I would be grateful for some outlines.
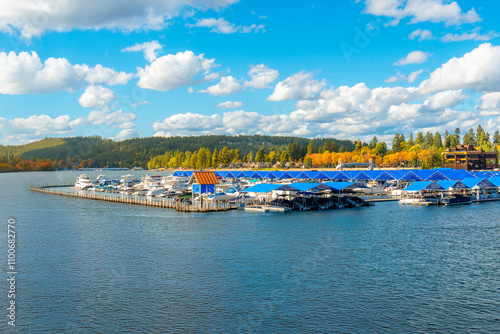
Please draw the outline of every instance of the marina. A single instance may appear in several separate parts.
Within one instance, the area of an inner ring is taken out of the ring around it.
[[[396,201],[404,205],[429,206],[433,205],[452,206],[469,204],[473,202],[487,202],[500,200],[500,181],[499,172],[490,171],[484,172],[479,171],[473,172],[444,168],[432,170],[291,171],[178,171],[168,175],[148,174],[139,179],[130,174],[122,176],[118,179],[107,179],[105,175],[98,175],[95,181],[91,181],[87,174],[81,174],[74,184],[42,185],[31,185],[30,190],[48,194],[171,209],[183,212],[222,212],[238,209],[250,212],[280,212],[339,209],[371,206],[375,202]]]

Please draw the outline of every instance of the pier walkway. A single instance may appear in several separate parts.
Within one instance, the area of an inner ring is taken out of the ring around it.
[[[79,190],[70,191],[58,190],[56,188],[69,188],[74,185],[69,184],[45,184],[41,185],[31,185],[29,190],[36,192],[53,195],[97,200],[129,204],[149,206],[163,208],[174,209],[183,212],[222,212],[237,209],[236,204],[222,201],[213,202],[209,201],[190,203],[190,201],[171,198],[164,198],[144,196],[130,195],[114,193],[94,192]]]

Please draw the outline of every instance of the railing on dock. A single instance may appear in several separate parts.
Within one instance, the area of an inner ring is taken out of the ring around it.
[[[55,195],[105,201],[129,204],[149,206],[173,209],[184,212],[222,212],[230,210],[237,209],[236,204],[225,201],[219,201],[213,202],[205,201],[202,203],[197,202],[192,203],[186,199],[172,198],[166,198],[143,196],[131,195],[116,193],[107,193],[93,192],[82,190],[74,190],[74,192],[64,191],[52,189],[52,188],[71,187],[74,185],[62,184],[43,184],[41,185],[31,185],[29,190],[36,192]]]

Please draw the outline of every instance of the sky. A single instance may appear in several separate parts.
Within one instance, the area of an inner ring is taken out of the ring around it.
[[[219,134],[257,134],[298,136],[310,138],[323,137],[369,141],[375,134],[379,140],[391,141],[395,133],[441,132],[480,126],[491,134],[500,129],[500,35],[497,17],[500,5],[497,1],[445,0],[304,0],[300,1],[222,0],[134,0],[122,1],[32,0],[18,1],[0,0],[0,145],[17,145],[49,137],[99,136],[119,140],[137,137]]]

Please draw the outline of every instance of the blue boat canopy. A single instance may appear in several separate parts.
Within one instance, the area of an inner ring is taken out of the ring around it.
[[[411,171],[408,172],[398,178],[398,180],[403,181],[421,181],[422,179],[422,178],[418,176],[418,175]]]
[[[477,189],[496,188],[495,184],[484,178],[468,178],[462,181],[462,182],[470,188],[473,189],[473,188]]]
[[[495,185],[495,186],[500,187],[500,177],[493,177],[488,180],[489,181]]]
[[[435,172],[425,179],[425,181],[437,181],[444,180],[448,180],[450,179],[441,173],[442,172],[437,171]]]
[[[277,190],[288,191],[299,191],[299,190],[288,185],[278,184],[257,184],[241,191],[242,192],[268,193]]]
[[[428,181],[417,181],[415,182],[414,182],[410,185],[406,187],[403,191],[408,192],[416,192],[428,190],[446,190],[436,182]]]
[[[323,183],[291,183],[290,186],[304,192],[318,191],[331,190],[337,191],[337,189],[331,187]]]
[[[372,180],[372,177],[371,177],[364,172],[360,172],[354,176],[353,179],[356,180]]]
[[[469,187],[462,182],[457,180],[440,180],[442,181],[438,181],[438,184],[445,189],[470,189]]]

